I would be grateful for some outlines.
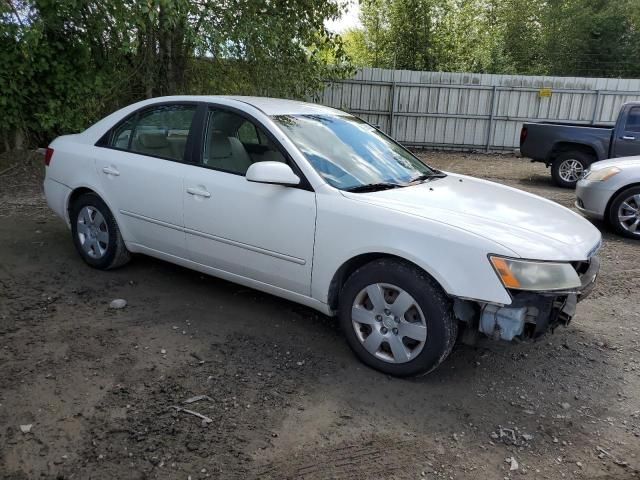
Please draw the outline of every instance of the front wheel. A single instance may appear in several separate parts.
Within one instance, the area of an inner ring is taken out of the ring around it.
[[[552,165],[551,170],[552,177],[556,185],[565,188],[575,188],[577,183],[582,177],[590,165],[594,160],[592,156],[586,153],[578,151],[563,152],[557,156]]]
[[[430,373],[451,353],[457,334],[457,322],[454,317],[450,301],[438,284],[423,271],[410,264],[390,259],[382,259],[370,263],[355,271],[346,282],[340,294],[339,311],[340,322],[350,347],[364,363],[385,373],[398,376],[409,376]]]
[[[126,247],[114,217],[109,209],[102,199],[94,193],[87,193],[78,197],[71,206],[70,211],[71,228],[75,247],[80,255],[87,264],[95,268],[104,270],[118,267],[128,262],[130,258],[130,254]]]
[[[619,193],[612,201],[608,212],[609,222],[618,233],[629,238],[640,240],[640,187],[631,187]]]

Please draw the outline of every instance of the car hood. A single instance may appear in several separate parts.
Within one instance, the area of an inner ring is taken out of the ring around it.
[[[615,166],[622,169],[633,167],[640,167],[640,156],[633,156],[632,157],[628,157],[616,158],[594,162],[589,169],[594,171],[612,166]]]
[[[446,177],[432,180],[413,186],[368,193],[342,193],[348,198],[445,224],[479,235],[495,242],[522,258],[545,260],[573,261],[586,260],[600,242],[601,234],[592,224],[576,213],[549,200],[503,185],[466,176],[448,173]]]

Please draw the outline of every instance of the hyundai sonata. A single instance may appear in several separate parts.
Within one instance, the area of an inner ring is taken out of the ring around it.
[[[534,338],[572,319],[577,302],[591,290],[599,267],[600,232],[579,215],[555,203],[509,187],[432,168],[371,125],[342,111],[307,103],[269,98],[213,96],[180,96],[151,99],[121,109],[78,134],[59,137],[47,148],[45,190],[48,205],[69,225],[78,255],[93,268],[108,269],[126,264],[132,252],[149,255],[294,301],[331,315],[337,315],[349,345],[364,363],[392,375],[414,375],[431,371],[449,355],[460,329],[504,340]]]

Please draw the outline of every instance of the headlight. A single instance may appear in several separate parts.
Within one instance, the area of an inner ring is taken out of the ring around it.
[[[572,290],[581,286],[581,282],[576,271],[570,263],[557,263],[522,260],[493,256],[488,257],[505,287],[511,289],[533,291],[568,290]]]
[[[587,179],[590,181],[605,181],[621,172],[620,168],[612,166],[593,171],[588,171],[583,178]]]

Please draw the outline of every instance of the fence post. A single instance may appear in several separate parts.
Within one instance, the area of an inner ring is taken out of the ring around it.
[[[485,151],[489,152],[491,144],[491,140],[492,136],[495,112],[494,113],[495,107],[497,86],[493,85],[492,87],[490,103],[490,113],[488,131],[487,135]]]
[[[393,72],[393,77],[392,82],[390,88],[390,96],[389,119],[389,136],[395,140],[394,129],[394,119],[395,107],[394,107],[396,95],[396,89],[395,72]]]
[[[598,110],[600,95],[601,97],[601,92],[600,90],[596,90],[596,97],[595,99],[593,112],[592,116],[591,125],[595,125]]]

